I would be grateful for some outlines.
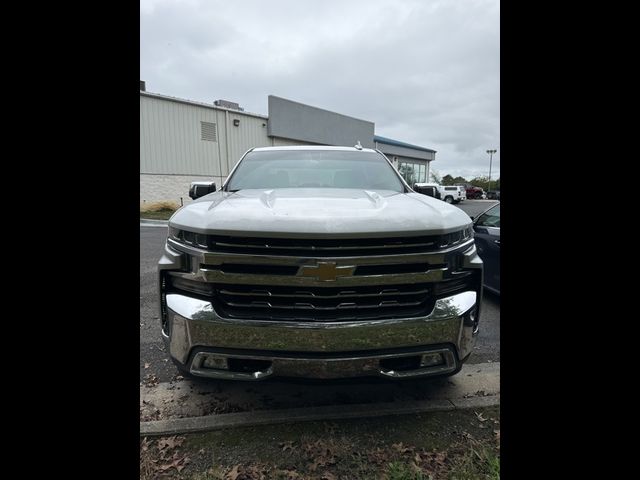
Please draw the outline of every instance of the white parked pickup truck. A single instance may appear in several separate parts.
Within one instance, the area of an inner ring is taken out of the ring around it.
[[[257,381],[271,377],[340,378],[375,376],[396,380],[456,374],[473,351],[479,329],[483,265],[475,247],[472,221],[462,210],[411,190],[382,152],[358,147],[301,146],[253,148],[244,155],[219,191],[213,182],[192,184],[190,195],[195,201],[178,210],[169,220],[168,237],[158,267],[158,294],[162,332],[170,357],[183,374],[217,379]],[[450,198],[461,199],[457,191]]]
[[[441,199],[447,203],[453,203],[457,204],[461,201],[466,200],[466,189],[462,186],[440,186]]]

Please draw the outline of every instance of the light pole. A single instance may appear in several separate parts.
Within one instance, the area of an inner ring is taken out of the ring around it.
[[[491,183],[491,177],[492,159],[492,155],[498,151],[494,149],[493,150],[489,150],[485,151],[489,154],[490,154],[490,167],[489,174],[488,187],[488,191],[491,191],[491,187],[490,189]]]

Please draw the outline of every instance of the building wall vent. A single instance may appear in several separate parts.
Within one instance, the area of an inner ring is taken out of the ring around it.
[[[201,139],[204,141],[208,141],[217,142],[217,124],[215,123],[201,121]]]

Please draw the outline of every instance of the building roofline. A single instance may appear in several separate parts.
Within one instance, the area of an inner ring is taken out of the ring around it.
[[[437,153],[437,151],[423,147],[402,142],[384,137],[378,135],[374,135],[374,142],[390,145],[403,147],[433,153]]]
[[[244,111],[217,106],[213,104],[208,104],[203,102],[199,102],[180,98],[141,90],[139,95],[170,101],[196,106],[208,108],[216,110],[226,111],[231,112],[237,114],[245,115],[255,117],[263,119],[268,119],[268,116]]]

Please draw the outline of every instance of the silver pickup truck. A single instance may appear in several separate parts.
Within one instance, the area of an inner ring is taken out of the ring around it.
[[[274,376],[318,378],[377,376],[396,379],[456,374],[471,353],[477,336],[482,290],[482,262],[476,253],[471,219],[460,209],[411,190],[382,152],[357,146],[352,148],[315,146],[253,148],[243,156],[218,192],[214,183],[194,183],[189,194],[197,200],[177,211],[169,220],[169,233],[158,270],[162,332],[172,359],[180,371],[193,376],[254,381]]]

